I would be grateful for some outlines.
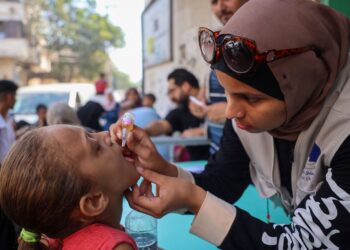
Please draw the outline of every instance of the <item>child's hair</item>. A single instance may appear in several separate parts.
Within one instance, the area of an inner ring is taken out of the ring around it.
[[[12,148],[4,161],[0,171],[0,204],[5,213],[16,223],[20,226],[30,231],[40,235],[42,233],[52,238],[63,238],[79,229],[82,225],[78,220],[73,218],[72,214],[78,206],[81,197],[91,189],[91,181],[80,173],[76,162],[70,158],[65,150],[54,137],[47,136],[48,132],[41,128],[30,131],[18,140]],[[39,242],[30,244],[25,249],[43,249]],[[24,249],[20,247],[25,242],[20,242],[19,249]]]
[[[148,93],[143,96],[146,97],[152,100],[153,104],[154,103],[156,102],[156,98],[154,94],[150,93]]]

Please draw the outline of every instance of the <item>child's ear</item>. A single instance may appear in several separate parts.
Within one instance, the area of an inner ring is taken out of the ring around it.
[[[99,215],[103,213],[105,210],[109,202],[109,198],[104,194],[101,192],[89,192],[81,197],[80,200],[79,204],[80,210],[83,215],[87,217],[94,217]]]

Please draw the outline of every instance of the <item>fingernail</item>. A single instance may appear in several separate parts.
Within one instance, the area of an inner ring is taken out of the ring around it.
[[[117,133],[117,137],[120,139],[122,139],[122,135],[121,131],[118,131]]]
[[[139,173],[143,173],[144,172],[144,168],[140,167],[136,167],[136,168]]]
[[[116,144],[116,138],[113,136],[111,136],[111,142],[114,144]]]

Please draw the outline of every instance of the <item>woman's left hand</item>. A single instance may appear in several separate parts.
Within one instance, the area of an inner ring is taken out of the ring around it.
[[[206,192],[198,186],[190,182],[178,178],[165,176],[152,171],[140,168],[136,168],[146,181],[145,181],[139,186],[141,187],[135,186],[125,194],[130,206],[131,207],[137,210],[155,217],[159,218],[172,211],[184,208],[188,209],[191,213],[197,214],[206,196]],[[152,195],[150,183],[155,183],[157,191],[155,195]]]

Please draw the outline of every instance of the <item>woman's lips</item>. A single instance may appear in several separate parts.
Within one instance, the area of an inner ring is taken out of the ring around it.
[[[237,127],[243,130],[248,130],[252,128],[251,126],[247,125],[245,125],[237,121],[236,122]]]

